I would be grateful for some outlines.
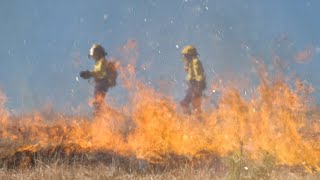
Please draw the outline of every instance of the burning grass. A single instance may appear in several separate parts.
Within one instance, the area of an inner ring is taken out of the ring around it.
[[[265,179],[272,178],[279,168],[289,172],[295,172],[305,178],[306,172],[315,173],[320,172],[319,115],[312,102],[312,87],[298,80],[293,83],[278,77],[271,77],[260,65],[260,84],[250,99],[243,98],[239,90],[230,86],[222,86],[217,89],[221,95],[217,107],[209,109],[200,116],[196,115],[186,115],[180,112],[176,102],[151,88],[144,85],[134,78],[134,68],[128,66],[127,71],[122,73],[124,85],[131,94],[128,104],[117,110],[112,109],[107,104],[100,115],[94,118],[75,116],[64,116],[60,114],[46,116],[40,113],[35,113],[18,117],[10,117],[5,108],[5,95],[0,95],[0,133],[1,137],[0,148],[0,165],[5,169],[35,169],[44,167],[48,169],[53,167],[60,171],[57,165],[64,166],[69,165],[70,170],[78,166],[82,168],[89,166],[95,167],[102,164],[103,168],[118,168],[113,172],[133,174],[132,172],[145,174],[137,177],[158,177],[155,173],[159,173],[171,175],[177,173],[176,177],[186,177],[185,174],[179,174],[179,170],[194,173],[204,173],[203,168],[213,173],[208,175],[202,174],[206,179],[228,177],[232,179],[257,177]]]
[[[16,155],[11,157],[26,159],[26,157],[33,157],[33,168],[23,166],[12,168],[0,168],[0,178],[5,179],[311,179],[319,179],[320,173],[306,173],[302,167],[276,166],[274,157],[266,154],[262,161],[253,161],[235,154],[225,158],[214,158],[198,161],[191,161],[185,158],[179,157],[171,158],[171,164],[152,164],[146,161],[127,157],[120,157],[116,154],[112,153],[102,152],[76,154],[64,156],[56,151],[56,156],[47,156],[42,152],[33,153],[28,155]],[[24,165],[31,164],[26,162]]]

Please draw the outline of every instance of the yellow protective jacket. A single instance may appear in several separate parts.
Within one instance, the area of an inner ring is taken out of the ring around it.
[[[107,65],[108,63],[106,59],[104,58],[99,59],[101,60],[96,61],[93,69],[90,73],[91,75],[95,80],[95,81],[99,81],[107,78]]]
[[[205,82],[205,75],[203,66],[200,60],[196,57],[192,59],[191,62],[187,62],[184,58],[183,60],[185,64],[185,69],[187,73],[187,75],[186,79],[189,81]]]

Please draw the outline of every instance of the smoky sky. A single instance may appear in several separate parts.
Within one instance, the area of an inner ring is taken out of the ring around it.
[[[118,1],[104,0],[70,0],[66,1],[58,0],[31,0],[27,1],[9,0],[1,0],[0,5],[0,18],[1,22],[0,35],[0,86],[8,98],[7,107],[19,111],[28,111],[38,109],[49,103],[60,111],[68,111],[72,108],[84,106],[84,110],[89,109],[87,103],[92,93],[93,84],[84,80],[77,81],[77,77],[80,70],[91,69],[93,64],[87,57],[88,51],[92,43],[101,43],[108,52],[109,57],[121,59],[120,47],[127,43],[128,39],[135,39],[138,45],[138,56],[136,66],[137,78],[150,85],[158,88],[157,82],[161,80],[173,82],[169,93],[177,100],[183,97],[185,88],[183,68],[180,59],[180,52],[183,45],[191,44],[197,47],[209,81],[220,75],[229,74],[228,78],[235,76],[252,76],[252,57],[261,57],[268,65],[275,53],[288,64],[288,69],[314,85],[317,91],[320,81],[319,76],[320,26],[318,22],[320,2],[316,0],[274,0],[266,1],[244,0],[125,0]],[[312,47],[312,56],[307,63],[298,63],[294,61],[295,54],[307,47]],[[126,90],[118,86],[108,93],[119,102],[123,101]],[[139,68],[144,64],[148,64],[148,69]]]

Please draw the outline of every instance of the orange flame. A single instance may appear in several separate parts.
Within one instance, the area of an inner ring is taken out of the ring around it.
[[[5,100],[0,93],[0,108],[1,136],[16,142],[21,140],[25,143],[14,151],[26,150],[35,151],[47,146],[68,145],[77,144],[80,151],[88,151],[101,150],[112,151],[124,156],[133,156],[153,162],[163,162],[168,155],[172,154],[195,158],[201,158],[205,153],[226,156],[242,148],[254,159],[261,158],[263,150],[272,153],[276,158],[278,163],[291,166],[300,165],[320,171],[320,141],[314,137],[310,137],[308,133],[314,135],[319,127],[317,121],[318,116],[310,117],[312,88],[298,80],[293,87],[281,78],[269,77],[263,65],[259,65],[260,81],[256,94],[249,100],[244,99],[236,88],[231,87],[224,87],[219,90],[222,94],[218,107],[210,109],[201,115],[201,119],[196,115],[186,115],[180,112],[178,106],[172,98],[155,91],[152,87],[147,86],[135,79],[135,72],[133,64],[120,67],[124,85],[128,90],[133,90],[128,103],[120,109],[114,110],[106,104],[102,109],[101,115],[91,120],[81,117],[69,117],[57,115],[55,121],[48,121],[37,113],[31,115],[9,120],[9,116],[4,107]],[[218,89],[221,85],[213,85],[211,89]]]

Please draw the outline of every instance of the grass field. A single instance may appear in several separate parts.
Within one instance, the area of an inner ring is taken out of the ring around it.
[[[85,117],[78,115],[64,115],[53,111],[33,112],[15,117],[8,112],[5,107],[6,97],[0,93],[0,179],[7,179],[320,179],[320,118],[319,107],[314,106],[310,94],[314,89],[296,80],[294,86],[282,80],[269,78],[261,73],[261,83],[257,88],[257,93],[249,100],[243,98],[238,90],[232,87],[222,88],[222,95],[218,102],[219,106],[202,113],[201,116],[184,114],[177,110],[177,103],[171,99],[140,83],[135,84],[138,89],[134,91],[129,104],[115,110],[107,105],[103,108],[100,115],[95,117]]]
[[[46,164],[39,161],[35,167],[24,169],[0,169],[0,179],[49,179],[122,179],[194,179],[294,179],[303,179],[316,180],[320,178],[320,174],[313,174],[309,173],[295,172],[289,168],[285,168],[273,167],[265,172],[260,172],[243,167],[240,174],[236,173],[231,170],[224,169],[218,170],[213,167],[208,166],[198,167],[194,167],[188,163],[172,169],[154,170],[156,169],[145,169],[147,170],[132,168],[134,169],[124,169],[118,164],[111,164],[107,165],[100,163],[90,165],[72,164],[66,164],[56,163]]]
[[[188,157],[172,155],[168,155],[166,161],[159,163],[153,163],[133,157],[125,156],[120,156],[115,153],[103,151],[89,152],[79,152],[74,145],[72,153],[70,150],[67,155],[65,148],[61,147],[42,149],[36,152],[32,152],[28,150],[23,150],[1,159],[0,179],[191,179],[286,179],[305,179],[316,180],[320,178],[320,172],[309,172],[302,166],[290,166],[277,164],[275,158],[268,153],[264,154],[264,158],[258,161],[250,160],[245,153],[243,154],[235,153],[225,157],[221,157],[208,155],[200,159],[196,159]]]

